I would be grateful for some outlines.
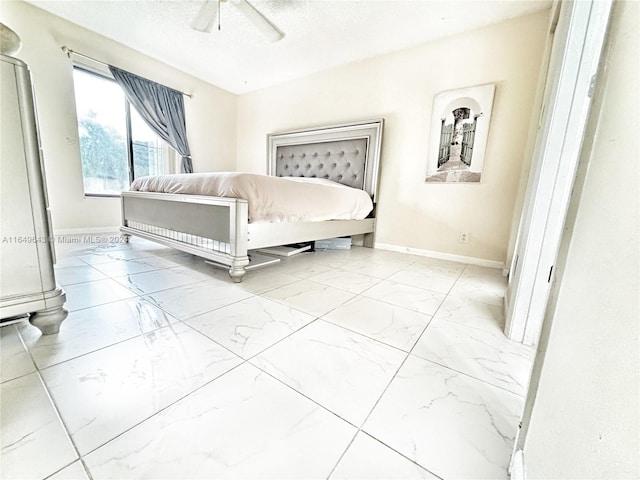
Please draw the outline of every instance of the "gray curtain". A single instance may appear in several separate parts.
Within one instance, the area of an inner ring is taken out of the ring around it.
[[[124,91],[127,98],[151,129],[161,138],[172,146],[182,156],[181,167],[181,173],[193,173],[193,167],[186,135],[186,129],[183,94],[180,92],[109,65],[110,70],[115,80]]]

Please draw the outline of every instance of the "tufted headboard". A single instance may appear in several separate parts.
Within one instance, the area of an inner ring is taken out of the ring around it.
[[[325,178],[352,187],[366,190],[375,201],[379,168],[383,119],[274,134],[268,135],[268,171],[270,175],[281,176],[308,177]]]

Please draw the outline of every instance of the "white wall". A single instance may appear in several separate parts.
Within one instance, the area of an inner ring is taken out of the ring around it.
[[[20,1],[3,1],[0,6],[1,20],[23,37],[23,48],[17,56],[28,63],[33,74],[55,231],[118,226],[120,222],[119,199],[84,197],[83,192],[73,90],[71,62],[60,49],[62,45],[196,96],[185,100],[188,134],[196,171],[227,170],[266,171],[266,134],[282,130],[380,117],[386,117],[378,211],[379,220],[377,242],[503,262],[506,254],[513,210],[545,40],[548,12],[543,12],[388,55],[356,63],[268,89],[238,97],[196,79],[112,41]],[[482,184],[439,185],[425,184],[432,97],[442,90],[493,82],[497,87]],[[469,244],[458,243],[459,232],[471,232]]]
[[[527,479],[590,478],[640,479],[640,361],[639,325],[640,259],[640,169],[638,159],[640,144],[638,140],[640,71],[638,56],[640,21],[640,2],[614,2],[606,54],[608,58],[605,70],[601,72],[597,89],[559,261],[557,282],[552,291],[523,421],[524,460]]]
[[[194,94],[194,99],[184,98],[188,138],[196,171],[235,170],[236,112],[236,96],[149,58],[125,46],[110,40],[20,1],[2,1],[0,5],[0,20],[20,35],[23,46],[16,56],[27,63],[31,70],[37,104],[42,146],[45,153],[45,164],[54,231],[112,227],[120,226],[120,202],[118,198],[84,198],[72,74],[72,64],[60,47],[66,45],[71,49],[179,90]]]
[[[362,61],[239,97],[238,102],[238,170],[266,173],[266,133],[292,129],[383,117],[386,121],[384,134],[376,242],[502,262],[505,260],[512,215],[546,37],[548,10],[478,30],[432,42],[418,47]],[[497,83],[482,184],[426,184],[427,151],[433,95],[441,91],[487,83]],[[466,244],[458,243],[460,232],[471,232],[471,241]]]

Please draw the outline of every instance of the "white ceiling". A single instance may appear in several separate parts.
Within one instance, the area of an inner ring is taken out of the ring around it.
[[[205,0],[26,0],[38,7],[123,44],[210,83],[237,94],[248,92],[351,62],[402,49],[438,38],[488,25],[549,8],[551,0],[516,1],[451,0],[248,0],[285,34],[285,38],[274,44],[266,41],[255,27],[229,2],[221,3],[221,30],[214,29],[210,34],[195,31],[190,26]]]

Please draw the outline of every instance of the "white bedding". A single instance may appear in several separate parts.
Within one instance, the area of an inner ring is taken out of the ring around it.
[[[254,223],[261,222],[300,222],[336,220],[364,219],[373,210],[373,204],[367,192],[324,179],[295,177],[278,177],[246,173],[230,172],[214,173],[181,174],[141,177],[132,182],[131,190],[136,191],[215,196],[222,197],[241,198],[248,201],[249,221]]]

